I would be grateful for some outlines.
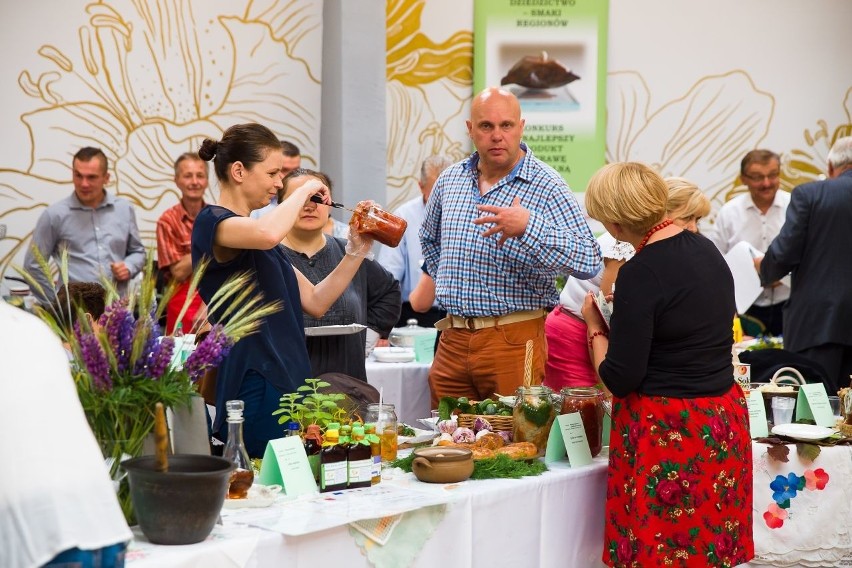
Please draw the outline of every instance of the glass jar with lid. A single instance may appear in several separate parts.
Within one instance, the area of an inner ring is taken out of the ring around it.
[[[376,431],[380,440],[380,449],[381,459],[383,463],[387,463],[396,460],[397,456],[398,441],[397,436],[398,419],[396,414],[394,405],[387,403],[374,403],[368,405],[365,422],[376,424]]]
[[[519,387],[516,392],[515,403],[513,409],[513,442],[531,442],[537,447],[537,456],[544,455],[552,424],[556,417],[560,398],[549,387],[538,385],[540,386]]]
[[[388,339],[390,345],[396,347],[413,348],[415,345],[415,337],[419,335],[427,334],[431,335],[435,333],[434,329],[422,327],[418,325],[418,319],[411,318],[406,321],[406,326],[393,328],[390,333]]]
[[[579,413],[582,421],[592,457],[598,456],[602,449],[603,417],[605,412],[604,403],[605,396],[602,391],[594,387],[565,387],[561,390],[562,402],[560,414]]]

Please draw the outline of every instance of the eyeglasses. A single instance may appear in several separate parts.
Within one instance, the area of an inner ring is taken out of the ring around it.
[[[774,172],[767,175],[759,174],[741,174],[742,179],[754,182],[761,182],[767,179],[771,181],[777,180],[780,176],[780,172]]]

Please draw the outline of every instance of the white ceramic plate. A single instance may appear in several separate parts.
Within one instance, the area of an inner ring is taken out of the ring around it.
[[[276,499],[282,488],[280,485],[271,485],[267,486],[254,484],[250,489],[246,499],[224,499],[223,507],[228,509],[249,508],[260,508],[270,506]]]
[[[791,423],[787,424],[776,425],[772,429],[772,433],[778,435],[786,436],[795,439],[804,441],[824,439],[838,433],[834,429],[821,426],[806,424]]]
[[[372,355],[376,361],[386,363],[400,363],[411,362],[415,360],[415,353],[412,349],[393,347],[376,347],[373,351]]]
[[[398,436],[398,443],[408,443],[415,444],[429,441],[433,439],[437,436],[437,432],[413,428],[416,436]]]
[[[366,328],[363,324],[356,324],[340,325],[333,325],[314,327],[306,327],[304,330],[306,336],[328,336],[354,334]]]

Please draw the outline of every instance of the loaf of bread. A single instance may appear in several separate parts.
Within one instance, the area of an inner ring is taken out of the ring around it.
[[[535,458],[538,453],[536,446],[530,442],[518,442],[504,446],[495,450],[495,454],[503,454],[513,459],[526,459]]]

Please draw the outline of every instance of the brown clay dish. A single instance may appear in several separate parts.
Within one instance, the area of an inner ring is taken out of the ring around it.
[[[468,479],[473,472],[474,466],[472,450],[464,448],[438,447],[414,449],[415,458],[412,463],[412,471],[419,480],[428,483],[455,483]]]

